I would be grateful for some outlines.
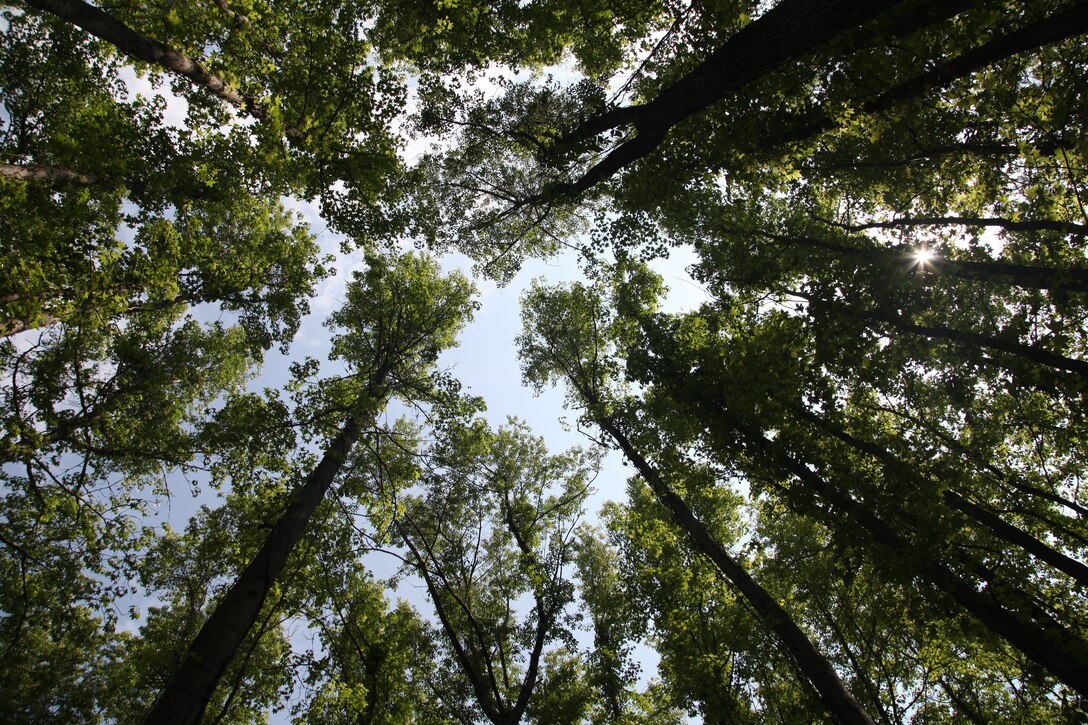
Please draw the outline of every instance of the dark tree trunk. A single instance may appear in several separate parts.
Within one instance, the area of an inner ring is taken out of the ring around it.
[[[1068,575],[1084,587],[1088,587],[1088,566],[1054,549],[1042,541],[1006,521],[987,509],[968,500],[958,492],[948,489],[941,494],[946,505],[980,523],[1007,544],[1019,547],[1041,560]],[[932,487],[921,481],[908,465],[886,448],[874,442],[858,438],[831,421],[799,406],[790,406],[790,410],[796,415],[854,449],[872,456],[880,461],[894,473],[904,474],[919,484],[917,490],[922,491]]]
[[[773,8],[735,34],[698,66],[645,105],[617,108],[589,120],[569,134],[561,143],[575,143],[624,125],[634,125],[638,132],[636,137],[616,148],[578,180],[559,189],[561,193],[576,196],[610,177],[626,166],[653,152],[673,126],[789,62],[808,55],[845,32],[870,20],[903,0],[782,0]]]
[[[1080,2],[1053,15],[1030,23],[1006,35],[999,36],[961,55],[938,64],[927,71],[897,85],[862,104],[862,112],[876,114],[882,113],[905,101],[921,97],[927,93],[944,87],[975,72],[1013,56],[1080,35],[1088,31],[1088,3]],[[811,139],[837,127],[838,121],[820,111],[792,121],[781,119],[780,123],[786,126],[785,130],[770,141],[768,148],[777,148],[786,143]]]
[[[873,222],[861,224],[849,224],[835,223],[831,225],[851,231],[861,231],[869,229],[890,229],[917,226],[945,226],[994,227],[1016,232],[1035,231],[1050,231],[1081,236],[1088,235],[1088,225],[1056,220],[1014,220],[996,217],[980,217],[948,216],[946,217],[910,217],[881,222]]]
[[[375,410],[359,411],[347,419],[338,435],[329,444],[322,459],[296,492],[287,508],[272,529],[265,543],[239,576],[207,620],[186,653],[180,667],[165,687],[145,720],[145,725],[192,725],[198,723],[224,672],[234,658],[242,642],[255,621],[268,593],[306,529],[309,522],[360,435],[364,416],[374,415]],[[388,369],[378,372],[361,399],[378,400],[388,374]]]
[[[261,121],[267,121],[270,117],[269,109],[249,95],[233,87],[222,78],[209,70],[196,60],[158,41],[149,38],[137,32],[98,8],[79,0],[25,0],[27,5],[52,14],[113,45],[133,59],[154,65],[189,79],[192,83]],[[292,139],[300,138],[304,135],[296,129],[288,127],[284,132]]]
[[[946,490],[942,495],[948,505],[984,525],[996,536],[1009,544],[1020,547],[1034,556],[1071,577],[1083,587],[1088,588],[1088,566],[1057,551],[1042,541],[1017,527],[1010,524],[993,512],[966,499],[956,491]]]
[[[959,569],[980,573],[984,587],[967,580],[941,559],[942,554],[927,542],[919,543],[905,535],[847,492],[829,482],[805,461],[796,457],[778,442],[767,438],[749,422],[736,419],[714,384],[695,386],[700,374],[683,371],[664,358],[659,356],[653,382],[670,391],[676,400],[705,424],[714,448],[731,450],[736,447],[735,434],[747,454],[763,459],[773,467],[798,479],[800,486],[781,489],[792,507],[803,516],[818,513],[831,526],[841,526],[845,521],[885,548],[887,558],[908,562],[911,570],[972,614],[994,633],[1003,638],[1035,662],[1082,695],[1088,696],[1088,643],[1037,605],[1031,595],[981,569],[975,561],[956,560]],[[912,517],[891,500],[888,505],[901,521],[910,521]],[[825,505],[814,504],[811,498],[801,495],[802,490],[819,497]],[[652,341],[656,333],[651,328],[648,333]]]
[[[888,557],[907,559],[919,575],[971,613],[989,629],[1006,640],[1039,665],[1083,695],[1088,696],[1088,647],[1082,639],[1034,604],[1029,595],[1003,582],[987,582],[981,591],[930,553],[916,551],[919,547],[858,501],[834,487],[800,462],[780,452],[771,452],[772,457],[799,479],[806,488],[820,496],[878,543],[887,548]],[[773,451],[772,444],[764,439],[763,450]],[[753,445],[760,445],[756,440],[748,438]],[[805,513],[807,509],[801,506],[800,512]]]
[[[886,556],[909,562],[912,570],[972,614],[988,628],[1018,649],[1036,663],[1081,694],[1088,697],[1088,643],[1036,605],[1030,595],[1005,582],[986,580],[982,589],[966,580],[945,563],[928,547],[921,547],[860,502],[827,481],[804,463],[781,449],[778,445],[742,424],[729,424],[742,436],[748,447],[799,479],[804,488],[820,497],[835,509],[835,514],[822,513],[831,525],[841,525],[841,516],[868,534],[870,538],[887,549]],[[811,513],[811,507],[787,492],[793,506],[802,514]],[[722,408],[718,416],[718,425],[730,418]],[[977,563],[960,562],[969,569],[977,569]],[[909,520],[909,516],[900,510],[901,518]]]
[[[1015,341],[939,325],[919,325],[899,315],[875,312],[857,314],[861,318],[886,323],[894,329],[931,338],[947,340],[958,345],[970,345],[995,350],[1021,358],[1041,366],[1069,372],[1088,377],[1088,362],[1066,357],[1035,346]]]
[[[461,640],[441,598],[442,589],[432,574],[425,558],[413,542],[411,537],[399,522],[393,522],[399,535],[409,550],[415,562],[415,567],[419,572],[423,579],[441,624],[461,668],[471,685],[478,705],[490,721],[497,724],[504,723],[508,715],[508,711],[503,702],[493,675],[489,671],[487,684],[472,663],[470,655]]]
[[[874,724],[873,720],[850,692],[829,662],[817,649],[788,613],[716,540],[686,504],[631,443],[613,419],[605,418],[595,421],[618,445],[655,494],[660,503],[668,509],[695,549],[708,557],[718,569],[740,592],[751,605],[765,625],[771,629],[796,662],[799,668],[819,693],[829,711],[841,722]]]

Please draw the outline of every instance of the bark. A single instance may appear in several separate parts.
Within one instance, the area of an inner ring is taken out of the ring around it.
[[[947,340],[959,345],[970,345],[1000,351],[1024,359],[1041,366],[1069,372],[1088,377],[1088,362],[1063,356],[1033,345],[1024,344],[1016,341],[957,329],[940,325],[919,325],[901,316],[886,313],[870,312],[856,316],[886,323],[897,330],[932,338]]]
[[[86,186],[100,186],[108,188],[113,188],[117,185],[97,175],[60,166],[39,165],[39,164],[20,165],[0,163],[0,178],[4,178],[22,181],[39,181]]]
[[[890,229],[913,226],[947,226],[952,225],[982,227],[996,227],[1011,231],[1050,231],[1081,236],[1088,235],[1088,225],[1056,220],[1014,220],[1003,218],[985,217],[948,216],[950,217],[917,217],[896,219],[888,221],[859,224],[826,223],[851,231],[861,231],[869,229]]]
[[[760,618],[775,634],[797,663],[800,669],[819,693],[830,713],[843,723],[864,723],[872,725],[874,721],[849,691],[827,659],[821,654],[784,608],[734,559],[711,534],[686,504],[632,444],[614,420],[606,417],[595,421],[602,429],[610,435],[653,491],[660,502],[668,509],[695,549],[707,556],[724,576],[734,585],[751,605]]]
[[[157,66],[186,78],[194,84],[260,121],[268,121],[271,117],[269,109],[251,96],[233,87],[222,78],[209,70],[196,60],[160,42],[142,35],[98,8],[80,0],[23,0],[30,6],[54,15],[111,44],[133,59]],[[304,137],[303,133],[293,128],[288,128],[284,131],[289,138],[296,139]]]
[[[658,384],[676,380],[668,389],[701,420],[705,421],[708,434],[716,438],[715,430],[730,431],[738,436],[747,455],[753,455],[799,480],[801,484],[784,490],[791,507],[803,516],[818,512],[833,527],[841,527],[844,521],[884,548],[884,556],[907,563],[912,571],[968,611],[994,633],[1007,641],[1040,666],[1084,696],[1088,696],[1088,643],[1037,605],[1031,595],[985,571],[974,561],[958,559],[954,552],[948,552],[960,569],[980,573],[983,586],[966,579],[944,561],[930,541],[920,543],[905,535],[847,492],[823,478],[808,462],[801,460],[747,422],[738,420],[730,413],[727,404],[713,394],[714,386],[701,386],[697,395],[684,381],[699,373],[685,373],[660,357],[660,367],[656,375]],[[890,500],[887,507],[901,520],[910,521],[912,517]],[[722,441],[713,443],[715,448],[736,448],[731,434]],[[818,496],[826,505],[815,505],[803,492]]]
[[[548,632],[557,613],[547,606],[547,597],[541,582],[535,582],[533,595],[537,613],[537,619],[533,647],[530,653],[529,663],[521,685],[518,697],[508,717],[508,723],[519,723],[528,705],[529,698],[536,684],[539,670],[539,664]],[[534,568],[541,570],[539,561],[516,523],[508,501],[506,501],[506,513],[505,518],[508,528],[514,537],[519,550],[525,559],[531,563]]]
[[[234,658],[242,642],[254,624],[270,589],[283,569],[290,555],[305,532],[309,522],[360,435],[365,416],[373,415],[374,410],[366,410],[349,417],[338,434],[329,444],[322,459],[296,492],[287,508],[272,529],[265,543],[238,577],[207,620],[185,654],[181,665],[167,684],[144,721],[145,725],[193,725],[199,722],[224,672]],[[379,401],[389,368],[383,368],[372,380],[361,400]]]
[[[51,326],[61,321],[60,318],[50,315],[47,313],[43,313],[33,319],[21,318],[4,318],[0,319],[0,337],[9,337],[30,330],[47,327]]]
[[[1070,509],[1082,516],[1088,516],[1088,509],[1067,498],[1033,485],[1022,479],[1015,473],[1004,471],[988,460],[978,458],[978,450],[966,445],[939,428],[931,425],[926,421],[899,409],[877,405],[876,410],[894,415],[906,419],[929,435],[936,437],[947,447],[958,455],[972,462],[990,475],[1002,487],[1040,498]],[[1023,514],[1035,517],[1051,525],[1060,527],[1063,532],[1088,545],[1088,541],[1051,520],[1031,511],[1019,510]]]
[[[864,113],[880,114],[904,102],[919,98],[931,91],[940,89],[977,71],[1016,55],[1065,40],[1088,31],[1088,2],[1080,2],[1053,15],[1028,24],[1013,32],[998,37],[959,56],[937,64],[927,71],[903,82],[861,105]],[[788,128],[763,147],[775,149],[786,143],[807,140],[838,127],[837,121],[820,110],[806,117],[789,122],[787,118],[779,121]]]
[[[1088,696],[1088,645],[1075,633],[1057,621],[1035,604],[1030,595],[1000,580],[985,581],[981,588],[964,578],[933,554],[929,547],[921,547],[851,496],[832,485],[799,460],[787,454],[762,436],[750,431],[741,431],[749,445],[798,478],[803,486],[831,505],[836,512],[828,523],[837,524],[841,515],[887,550],[884,554],[893,560],[905,560],[918,575],[972,614],[989,629],[1025,654],[1029,658],[1082,695]],[[792,503],[801,514],[811,513],[811,507],[793,499]],[[963,562],[965,567],[978,568],[969,562]]]
[[[1057,551],[1048,545],[1024,531],[1010,524],[996,514],[981,506],[968,500],[956,491],[946,490],[942,495],[946,503],[951,507],[963,513],[987,527],[998,537],[1010,544],[1019,546],[1029,553],[1071,577],[1083,587],[1088,588],[1088,566]]]
[[[568,144],[587,139],[623,125],[633,125],[638,132],[635,137],[615,149],[573,184],[559,186],[560,193],[572,196],[580,194],[655,150],[673,126],[784,65],[809,54],[848,31],[874,18],[903,0],[782,0],[773,8],[735,34],[691,72],[663,91],[650,103],[610,110],[584,123],[559,143]]]
[[[1008,354],[1041,366],[1088,377],[1088,362],[1063,356],[1034,345],[1024,344],[1013,339],[982,334],[941,325],[923,325],[915,323],[903,315],[873,310],[859,311],[839,307],[839,314],[866,322],[885,323],[893,329],[933,339],[945,340],[961,346],[971,345]],[[809,301],[811,310],[830,309],[830,304],[794,289],[788,293]]]
[[[493,677],[489,675],[490,683],[494,689],[494,697],[473,666],[469,655],[461,641],[440,596],[441,591],[423,557],[404,528],[399,522],[395,522],[398,533],[411,553],[416,563],[416,568],[422,576],[444,631],[453,649],[461,669],[469,680],[478,704],[488,718],[493,723],[502,723],[506,713]]]

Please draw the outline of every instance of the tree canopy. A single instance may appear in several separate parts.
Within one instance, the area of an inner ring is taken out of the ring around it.
[[[0,4],[0,719],[5,722],[608,723],[712,722],[1082,722],[1088,715],[1088,178],[1088,3],[1077,0],[504,1],[217,0],[202,3],[11,0]],[[495,284],[521,289],[522,333],[488,344],[516,346],[525,387],[563,389],[583,446],[539,437],[532,419],[489,420],[486,390],[468,390],[445,361],[475,313],[483,326],[502,295],[478,295]],[[678,309],[658,271],[670,254],[687,256],[701,302]],[[578,281],[524,280],[523,266],[562,255],[580,266]]]

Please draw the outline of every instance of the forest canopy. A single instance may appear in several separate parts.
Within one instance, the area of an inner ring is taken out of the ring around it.
[[[0,722],[157,723],[896,723],[1085,722],[1088,705],[1088,2],[1068,0],[461,1],[209,0],[204,2],[9,0],[0,5]],[[557,446],[520,418],[497,424],[445,359],[473,319],[503,301],[477,289],[492,284],[521,286],[521,334],[491,344],[516,346],[523,385],[541,394],[558,387],[584,445]],[[670,307],[661,267],[669,255],[689,255],[702,303]],[[564,256],[581,269],[577,281],[518,277],[528,263]],[[600,506],[609,460],[622,460],[630,477]],[[326,320],[310,307],[332,279],[343,286]],[[193,513],[176,529],[161,516],[171,505]],[[302,340],[320,339],[329,359],[310,358]],[[257,384],[262,367],[277,367],[277,385]]]

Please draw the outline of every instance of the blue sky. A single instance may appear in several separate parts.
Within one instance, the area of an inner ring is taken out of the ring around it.
[[[459,346],[444,353],[439,363],[461,381],[466,392],[483,397],[487,405],[486,417],[494,428],[505,423],[509,417],[516,417],[528,424],[535,434],[543,437],[552,453],[591,443],[576,427],[577,412],[565,410],[563,389],[550,389],[537,396],[522,384],[514,339],[521,332],[520,297],[535,277],[554,283],[584,279],[576,254],[569,251],[552,259],[527,261],[513,281],[502,288],[489,280],[473,277],[471,261],[460,255],[447,255],[440,260],[445,271],[460,270],[478,285],[480,307],[473,322],[461,333]],[[326,361],[329,350],[329,330],[323,324],[328,315],[342,305],[346,282],[364,265],[362,252],[342,252],[342,238],[329,231],[315,204],[284,198],[284,203],[305,217],[325,254],[334,255],[333,274],[322,282],[290,350],[284,355],[274,348],[249,386],[252,390],[282,386],[287,380],[289,362],[307,356]],[[705,291],[685,271],[694,258],[691,249],[678,248],[668,260],[657,260],[653,265],[670,289],[664,305],[668,311],[691,309],[707,299]],[[596,481],[596,492],[589,502],[585,521],[594,522],[601,505],[608,500],[622,500],[631,469],[622,465],[619,454],[613,451],[605,458]],[[216,493],[207,491],[194,501],[181,485],[174,499],[160,508],[160,521],[167,521],[177,530],[183,529],[189,516],[202,504],[216,506]],[[154,89],[148,81],[126,70],[125,78],[132,93],[163,95],[166,102],[165,122],[181,127],[185,122],[186,104],[163,86]],[[405,579],[396,592],[428,616],[430,611],[421,582]],[[376,555],[368,563],[379,577],[392,575],[398,563],[391,557]],[[642,660],[644,681],[656,671],[656,653],[642,646],[635,653]],[[406,158],[415,158],[431,141],[419,140],[408,143],[404,151]],[[297,647],[309,647],[310,637],[302,630],[293,638]],[[567,80],[574,77],[569,69],[558,68],[552,74]],[[219,314],[210,307],[196,310],[197,317]],[[392,420],[403,410],[393,405],[388,415]],[[273,722],[287,722],[285,713],[277,713]],[[135,603],[145,607],[153,602],[143,598]],[[139,620],[123,625],[134,630]],[[325,371],[335,375],[334,366]],[[582,643],[592,642],[587,634]]]

